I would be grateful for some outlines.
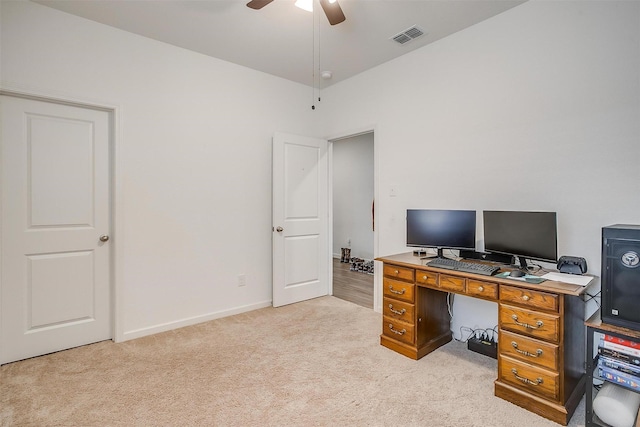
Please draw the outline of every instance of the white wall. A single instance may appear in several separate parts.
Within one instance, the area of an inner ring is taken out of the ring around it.
[[[376,127],[377,169],[376,221],[379,234],[379,256],[406,251],[404,229],[406,207],[461,209],[548,210],[558,212],[559,254],[586,257],[591,274],[600,275],[600,251],[601,227],[616,223],[640,223],[640,57],[640,2],[610,1],[529,1],[486,21],[324,90],[322,96],[326,134],[335,134],[374,123]],[[485,305],[478,301],[455,297],[453,330],[457,335],[459,325],[489,327],[496,325],[495,304]],[[484,247],[480,227],[478,249]],[[397,197],[389,196],[393,187]]]
[[[125,339],[271,304],[271,137],[276,130],[313,136],[317,115],[308,108],[310,88],[255,71],[108,27],[29,2],[2,1],[1,65],[2,87],[118,107],[118,124],[116,165],[120,186],[115,205],[121,216],[112,242],[119,250],[119,330]],[[246,274],[246,287],[237,287],[237,275]]]
[[[347,135],[351,130],[376,127],[376,215],[379,256],[405,251],[405,208],[556,210],[559,216],[559,254],[585,256],[591,273],[599,275],[601,226],[617,223],[640,223],[640,200],[638,196],[640,145],[640,2],[595,1],[530,1],[491,19],[323,90],[321,108],[313,112],[308,109],[309,88],[108,27],[28,2],[1,1],[1,87],[15,88],[113,106],[118,108],[117,167],[120,184],[116,208],[122,215],[114,241],[120,248],[121,330],[127,338],[270,303],[271,287],[271,135],[277,130],[310,135]],[[454,305],[454,333],[459,325],[492,327],[496,318],[477,301],[460,297]],[[247,287],[236,287],[237,274],[247,274]]]
[[[341,247],[351,247],[351,257],[357,257],[367,260],[373,259],[374,245],[374,236],[372,226],[372,205],[374,193],[374,142],[372,132],[339,140],[332,144],[332,155],[333,229],[333,255],[341,257]]]

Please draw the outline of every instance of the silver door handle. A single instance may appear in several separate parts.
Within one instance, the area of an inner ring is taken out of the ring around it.
[[[100,241],[103,242],[107,242],[109,240],[109,236],[107,235],[101,235],[99,238]]]
[[[276,229],[277,232],[282,232],[283,230],[284,229],[280,226],[279,225]]]

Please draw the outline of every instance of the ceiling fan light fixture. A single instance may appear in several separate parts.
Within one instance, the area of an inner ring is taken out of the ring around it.
[[[311,12],[313,11],[313,0],[296,0],[295,5],[297,7],[306,11]]]

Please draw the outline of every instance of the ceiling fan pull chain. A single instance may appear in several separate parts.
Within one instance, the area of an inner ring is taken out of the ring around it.
[[[312,106],[312,110],[315,110],[315,59],[316,61],[315,54],[315,36],[316,14],[316,8],[313,8],[312,13]]]

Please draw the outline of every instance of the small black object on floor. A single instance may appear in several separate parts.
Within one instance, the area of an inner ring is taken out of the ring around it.
[[[467,345],[469,350],[488,356],[492,358],[497,359],[497,343],[492,340],[477,338],[474,336],[467,340]]]

